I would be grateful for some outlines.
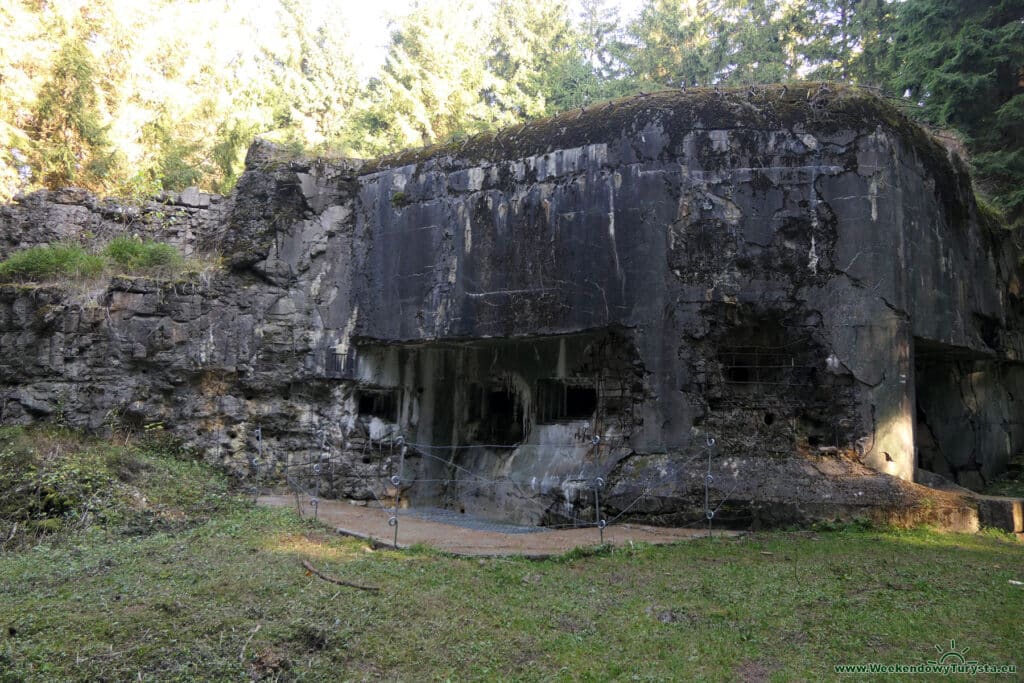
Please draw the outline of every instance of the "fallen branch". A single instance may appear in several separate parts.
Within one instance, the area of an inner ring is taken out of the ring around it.
[[[15,522],[6,540],[0,545],[0,549],[4,549],[14,538],[17,532],[18,528],[18,522]]]
[[[310,574],[314,575],[323,580],[334,584],[353,588],[370,592],[379,592],[381,588],[372,586],[366,586],[342,580],[325,574],[313,567],[310,562],[306,560],[302,560],[301,564]]]
[[[240,655],[239,660],[240,662],[244,662],[245,654],[247,648],[251,641],[261,628],[262,624],[258,623],[255,628],[250,635],[243,645]]]

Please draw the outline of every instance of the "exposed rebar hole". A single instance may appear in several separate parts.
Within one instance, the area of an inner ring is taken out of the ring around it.
[[[752,382],[753,375],[750,368],[745,366],[728,366],[724,368],[724,373],[725,381],[731,383],[747,384]]]
[[[769,426],[773,424],[775,420],[774,414],[770,412],[766,412],[763,417],[763,421],[765,425]]]

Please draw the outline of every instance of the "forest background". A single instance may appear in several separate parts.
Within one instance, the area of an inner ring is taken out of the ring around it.
[[[311,0],[92,0],[0,0],[0,202],[34,189],[76,185],[103,194],[135,199],[191,186],[222,193],[230,191],[242,170],[245,151],[256,135],[308,153],[365,158],[452,139],[636,93],[668,88],[753,86],[799,80],[837,81],[869,88],[934,130],[972,163],[979,198],[1014,229],[1024,225],[1024,0],[642,0],[622,7],[612,0],[411,0],[389,19],[379,61],[366,73],[366,37],[353,38],[355,3]]]

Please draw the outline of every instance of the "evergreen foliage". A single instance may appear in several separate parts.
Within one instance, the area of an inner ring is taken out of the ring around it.
[[[113,153],[102,118],[102,96],[97,87],[97,66],[82,37],[75,32],[65,38],[60,48],[47,80],[41,87],[28,130],[29,137],[34,143],[35,163],[45,184],[52,187],[79,184],[103,185],[103,180],[113,164]]]
[[[23,190],[77,184],[102,193],[139,196],[196,185],[217,192],[229,191],[242,171],[245,151],[256,134],[307,151],[371,157],[414,146],[461,139],[471,134],[632,93],[670,87],[759,84],[800,79],[835,80],[871,86],[904,105],[908,114],[932,125],[955,129],[964,140],[982,188],[1015,225],[1024,224],[1024,0],[644,0],[635,16],[620,16],[615,0],[414,0],[403,15],[394,16],[383,65],[365,81],[356,74],[344,9],[310,0],[270,0],[253,5],[212,0],[58,0],[37,4],[0,0],[0,83],[0,202]]]
[[[539,0],[525,4],[517,0],[497,0],[489,54],[489,66],[495,77],[495,89],[490,93],[495,107],[519,119],[548,115],[573,105],[574,76],[582,71],[583,52],[574,32],[567,3],[563,0]]]
[[[915,105],[913,115],[931,124],[955,129],[965,136],[983,186],[1014,225],[1018,227],[1024,224],[1024,0],[907,0],[896,8],[893,24],[893,40],[888,53],[887,84],[892,92],[904,94]]]
[[[392,33],[386,60],[379,75],[368,84],[368,106],[363,110],[359,124],[364,134],[358,145],[360,153],[373,155],[472,134],[511,120],[511,116],[490,104],[485,94],[494,99],[499,86],[496,77],[486,68],[487,34],[484,17],[466,0],[455,0],[444,3],[418,3],[410,13],[399,20]]]

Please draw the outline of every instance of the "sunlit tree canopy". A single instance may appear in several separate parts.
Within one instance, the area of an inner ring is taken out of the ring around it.
[[[240,174],[247,147],[256,135],[312,153],[366,157],[459,137],[644,90],[706,86],[744,86],[800,79],[839,80],[873,87],[927,123],[956,129],[968,143],[983,187],[1014,222],[1024,217],[1024,0],[404,0],[386,23],[368,24],[361,20],[380,9],[318,0],[49,0],[0,0],[0,201],[32,188],[79,185],[107,195],[140,196],[196,185],[211,191],[228,192]]]

